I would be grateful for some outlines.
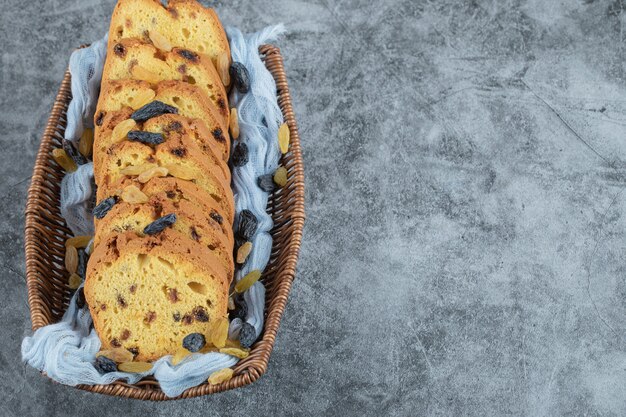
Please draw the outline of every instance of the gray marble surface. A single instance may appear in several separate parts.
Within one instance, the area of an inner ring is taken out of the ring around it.
[[[100,37],[107,29],[113,0],[3,1],[0,17],[1,87],[0,268],[1,272],[0,415],[7,416],[245,415],[406,416],[626,416],[626,193],[626,67],[624,63],[626,2],[593,0],[345,1],[235,1],[215,3],[224,22],[252,31],[272,23],[284,22],[291,31],[281,43],[305,152],[308,218],[297,277],[266,376],[252,386],[219,395],[170,403],[147,403],[90,394],[53,383],[19,362],[19,344],[30,331],[24,273],[23,232],[25,198],[40,136],[72,48]]]

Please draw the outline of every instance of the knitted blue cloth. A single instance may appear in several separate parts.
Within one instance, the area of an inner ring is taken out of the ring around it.
[[[275,82],[260,59],[257,48],[262,44],[274,40],[284,32],[284,27],[280,25],[267,28],[254,34],[244,35],[237,29],[227,28],[233,60],[244,64],[250,73],[251,90],[243,95],[234,91],[229,102],[238,109],[241,140],[249,147],[249,163],[233,170],[233,188],[237,213],[244,209],[252,211],[259,221],[259,227],[253,239],[253,249],[243,269],[237,272],[235,279],[239,280],[251,270],[264,270],[271,253],[272,239],[269,233],[273,225],[271,218],[266,212],[268,195],[257,186],[256,179],[259,175],[272,172],[277,168],[280,155],[277,140],[277,132],[284,119],[277,103]],[[171,354],[157,360],[150,371],[140,374],[120,372],[101,374],[93,367],[95,355],[100,349],[101,343],[92,327],[92,320],[87,308],[77,309],[75,295],[61,321],[41,328],[22,341],[22,357],[25,362],[46,374],[55,381],[69,385],[88,384],[108,384],[118,379],[133,384],[146,375],[153,375],[167,396],[176,397],[185,390],[203,383],[212,372],[235,365],[238,359],[230,355],[212,352],[205,354],[191,354],[178,365],[171,365]],[[76,142],[86,127],[91,127],[105,58],[107,41],[106,37],[88,47],[74,52],[70,60],[73,99],[68,109],[65,139]],[[61,184],[61,212],[73,234],[93,234],[93,218],[86,207],[92,194],[93,165],[81,165],[76,172],[66,175]],[[257,281],[244,295],[249,308],[246,321],[255,327],[257,338],[263,327],[265,296],[265,287]],[[237,339],[242,321],[235,318],[229,327],[229,338]]]

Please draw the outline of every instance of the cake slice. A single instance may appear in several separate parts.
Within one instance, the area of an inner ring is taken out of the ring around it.
[[[193,119],[200,119],[205,124],[207,140],[214,141],[221,151],[222,159],[228,161],[230,149],[230,141],[227,130],[223,128],[214,106],[208,99],[205,93],[197,87],[181,81],[164,81],[152,86],[149,82],[133,80],[115,80],[103,83],[95,116],[95,126],[101,126],[107,113],[114,112],[129,108],[136,109],[154,101],[159,101],[174,107],[179,115]],[[146,100],[147,96],[154,98]]]
[[[172,144],[171,148],[174,149],[182,146],[193,150],[198,149],[210,164],[216,167],[226,181],[230,184],[231,176],[231,172],[226,161],[223,158],[222,149],[216,144],[212,135],[207,129],[205,124],[199,119],[189,119],[179,115],[171,114],[164,114],[164,115],[150,119],[143,124],[143,130],[150,132],[164,134],[167,143]]]
[[[102,343],[102,350],[122,346],[135,354],[135,361],[152,361],[181,349],[183,337],[193,333],[200,333],[209,341],[212,326],[215,321],[225,319],[227,315],[228,292],[230,281],[226,274],[215,269],[220,263],[213,253],[208,251],[199,244],[174,230],[166,229],[156,236],[140,237],[132,232],[111,235],[95,248],[89,260],[84,292],[96,330]]]
[[[173,153],[174,143],[166,142],[156,148],[140,143],[128,141],[123,141],[111,147],[98,167],[94,166],[94,178],[98,186],[97,193],[98,202],[114,195],[119,195],[119,190],[113,186],[124,177],[130,177],[138,180],[146,177],[148,172],[157,168],[164,168],[168,170],[156,174],[162,176],[167,175],[193,182],[215,200],[223,212],[228,213],[229,219],[234,209],[234,203],[230,184],[223,179],[215,172],[217,168],[208,164],[199,154],[188,151],[184,153]]]
[[[205,248],[214,253],[220,262],[221,271],[229,277],[233,276],[234,269],[233,254],[233,242],[228,235],[224,234],[220,225],[210,218],[208,213],[196,205],[186,200],[176,200],[168,197],[165,191],[151,195],[146,203],[125,202],[124,193],[121,201],[116,204],[102,220],[96,220],[96,230],[94,242],[95,247],[99,246],[100,242],[112,234],[133,231],[139,236],[144,236],[146,226],[163,216],[170,213],[175,213],[177,217],[176,222],[170,228],[195,241]]]
[[[174,48],[170,51],[161,51],[151,44],[138,39],[123,39],[113,45],[109,52],[103,72],[103,80],[121,80],[128,79],[141,80],[153,83],[169,80],[179,80],[195,86],[202,90],[214,105],[220,118],[224,131],[228,126],[230,114],[226,92],[219,76],[212,63],[208,57],[183,48]]]
[[[174,114],[166,114],[150,119],[143,123],[135,123],[129,120],[132,110],[127,109],[116,112],[111,112],[104,118],[103,127],[96,129],[94,144],[95,153],[93,158],[95,171],[99,170],[104,160],[115,144],[128,140],[126,134],[121,137],[119,132],[114,133],[109,124],[117,126],[128,121],[134,126],[131,130],[163,134],[163,139],[167,144],[156,145],[158,147],[166,147],[170,150],[178,153],[182,152],[201,155],[211,165],[217,168],[215,171],[225,182],[230,183],[231,179],[231,173],[227,164],[222,158],[222,152],[211,138],[204,125],[199,119],[190,119]]]
[[[194,0],[169,0],[168,7],[164,7],[160,0],[119,0],[113,12],[110,25],[109,38],[109,45],[113,45],[124,38],[142,38],[146,40],[157,37],[162,38],[173,47],[181,47],[200,53],[208,55],[215,65],[219,55],[224,54],[230,57],[230,51],[227,37],[217,15],[213,9],[204,7],[198,2]]]
[[[125,177],[111,186],[111,190],[116,190],[114,194],[120,195],[127,186],[134,185],[149,198],[155,195],[159,195],[163,193],[176,204],[182,201],[192,204],[199,210],[208,215],[214,223],[213,227],[220,227],[222,232],[227,238],[229,242],[234,242],[233,233],[233,220],[234,211],[229,213],[223,212],[219,204],[202,189],[192,182],[169,176],[168,177],[154,178],[143,184],[138,182],[135,178]]]

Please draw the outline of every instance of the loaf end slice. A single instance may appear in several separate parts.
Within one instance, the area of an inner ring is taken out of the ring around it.
[[[172,230],[166,230],[157,236],[139,237],[131,232],[113,235],[95,249],[89,261],[84,293],[103,349],[123,347],[136,354],[135,360],[151,361],[181,349],[183,338],[192,333],[201,333],[209,341],[212,322],[226,317],[229,282],[226,276],[216,271],[214,266],[218,261],[209,253],[199,250],[196,243]]]

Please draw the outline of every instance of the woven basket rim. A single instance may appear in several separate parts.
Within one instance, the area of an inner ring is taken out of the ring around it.
[[[267,289],[264,330],[250,352],[250,356],[234,365],[235,375],[230,381],[216,385],[205,384],[190,388],[177,397],[166,397],[153,378],[146,378],[133,385],[118,381],[107,385],[78,385],[77,388],[98,393],[137,399],[158,401],[190,398],[224,391],[251,384],[266,372],[280,322],[295,275],[305,218],[304,203],[304,170],[299,135],[288,86],[282,56],[278,47],[269,44],[260,46],[259,51],[266,66],[276,81],[278,102],[290,131],[290,148],[288,153],[282,156],[281,163],[288,170],[288,184],[270,196],[267,209],[274,221],[272,255],[262,277]],[[25,242],[28,300],[33,331],[58,320],[67,306],[70,294],[61,270],[63,242],[70,233],[59,213],[59,185],[64,173],[51,157],[51,151],[63,137],[66,122],[65,115],[71,96],[71,75],[67,69],[52,108],[37,155],[27,199],[26,210]]]

